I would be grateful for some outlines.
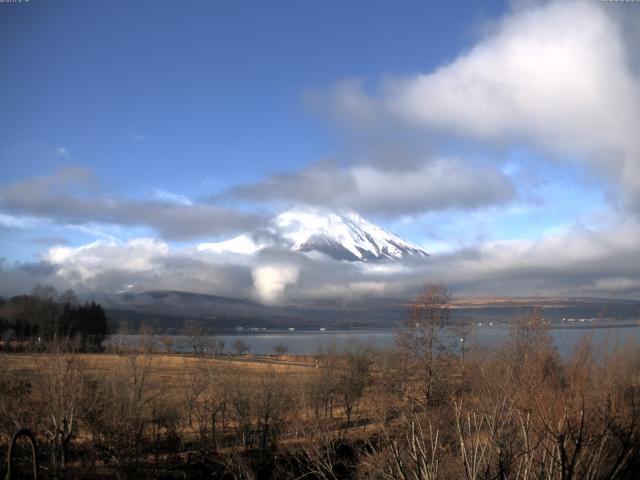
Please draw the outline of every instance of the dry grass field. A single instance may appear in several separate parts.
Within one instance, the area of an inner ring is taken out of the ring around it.
[[[204,372],[215,372],[221,380],[236,379],[248,384],[256,384],[267,375],[277,376],[280,381],[289,385],[294,385],[307,380],[316,368],[310,357],[282,356],[277,358],[240,356],[231,356],[219,358],[202,357],[186,354],[151,354],[75,353],[57,354],[43,353],[27,354],[21,353],[9,354],[0,354],[0,362],[5,376],[29,379],[37,383],[52,374],[51,369],[70,363],[77,366],[87,379],[103,380],[112,377],[131,377],[135,375],[144,376],[145,388],[150,391],[161,391],[165,400],[180,403],[197,374]],[[33,390],[32,395],[38,395],[38,391]]]
[[[206,366],[226,368],[236,371],[244,376],[258,375],[268,370],[272,370],[280,374],[293,377],[304,374],[309,368],[315,368],[311,357],[283,356],[277,358],[259,357],[235,357],[231,356],[219,358],[201,357],[185,354],[153,354],[151,355],[133,355],[140,367],[145,362],[150,362],[150,375],[156,378],[163,379],[170,383],[180,383],[186,372],[196,367]],[[129,362],[130,355],[106,353],[69,353],[66,357],[75,359],[83,364],[86,372],[96,374],[121,369],[125,362]],[[42,363],[47,363],[56,356],[45,353],[26,354],[22,353],[0,353],[0,364],[5,372],[32,374],[36,374]]]
[[[515,326],[511,340],[496,351],[469,351],[462,357],[439,347],[433,324],[408,319],[406,336],[398,335],[397,349],[383,352],[355,343],[343,352],[316,357],[195,356],[138,351],[92,354],[54,350],[36,354],[14,353],[0,355],[0,476],[6,473],[6,449],[12,433],[25,426],[33,432],[39,446],[42,478],[132,478],[317,479],[327,480],[396,479],[429,480],[455,478],[478,480],[498,478],[519,480],[636,479],[640,466],[640,356],[637,349],[609,354],[585,342],[567,360],[560,357],[550,342],[548,326],[535,316]]]

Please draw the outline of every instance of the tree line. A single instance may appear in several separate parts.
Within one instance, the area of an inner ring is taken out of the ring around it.
[[[37,285],[30,295],[14,296],[0,306],[0,339],[3,349],[45,349],[49,343],[65,340],[83,350],[94,350],[99,349],[108,331],[107,315],[101,305],[94,302],[81,304],[73,290],[67,290],[61,293],[51,286]]]

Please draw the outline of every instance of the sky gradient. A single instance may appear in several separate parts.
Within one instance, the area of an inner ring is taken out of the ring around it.
[[[0,165],[0,295],[23,293],[39,282],[72,287],[82,293],[171,288],[260,299],[252,273],[267,268],[286,277],[276,301],[328,296],[406,295],[426,280],[444,281],[459,295],[586,295],[640,298],[640,61],[640,4],[597,2],[200,2],[95,2],[34,0],[0,6]],[[250,258],[224,258],[197,253],[197,244],[221,240],[260,227],[272,216],[298,204],[353,210],[432,253],[428,261],[377,268],[302,257],[286,252],[269,252]]]

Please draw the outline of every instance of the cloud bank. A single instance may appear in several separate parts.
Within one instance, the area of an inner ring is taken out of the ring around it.
[[[626,43],[620,25],[600,2],[569,1],[552,3],[539,7],[522,9],[506,16],[476,45],[453,61],[430,73],[385,79],[378,94],[366,94],[360,82],[342,82],[323,95],[325,107],[344,124],[376,125],[399,125],[427,133],[445,135],[492,144],[525,143],[550,153],[558,161],[567,160],[586,167],[594,174],[608,181],[619,196],[622,206],[637,209],[640,205],[640,136],[636,133],[640,122],[640,81],[630,62],[629,51],[636,47]]]
[[[256,184],[239,186],[225,194],[245,200],[260,201],[283,201],[290,204],[302,203],[335,207],[347,207],[366,214],[391,215],[411,214],[455,208],[471,208],[506,203],[515,197],[515,187],[507,176],[494,169],[470,165],[458,160],[436,159],[407,170],[385,170],[369,165],[357,165],[346,169],[327,163],[316,164],[295,173],[276,175]]]
[[[640,297],[640,264],[635,260],[640,239],[640,223],[632,219],[622,222],[617,219],[589,227],[577,223],[561,232],[546,235],[537,240],[517,240],[486,242],[481,245],[423,259],[410,258],[398,263],[371,264],[333,260],[322,255],[297,253],[277,249],[265,250],[255,255],[217,254],[189,249],[177,249],[157,240],[141,238],[118,244],[95,242],[78,248],[53,247],[44,252],[40,262],[32,264],[1,265],[0,294],[17,294],[24,285],[42,282],[75,289],[81,293],[159,290],[180,290],[252,299],[267,303],[293,304],[320,301],[351,301],[372,298],[410,299],[423,282],[429,280],[446,282],[456,295],[524,295],[626,297]]]
[[[206,204],[195,204],[182,197],[157,190],[152,199],[140,200],[103,194],[97,180],[89,170],[79,167],[67,167],[50,175],[33,178],[8,184],[0,185],[0,208],[6,215],[43,218],[57,223],[79,225],[90,223],[100,223],[127,226],[141,226],[150,228],[163,238],[171,240],[183,240],[232,233],[254,227],[262,222],[262,217],[237,210]]]

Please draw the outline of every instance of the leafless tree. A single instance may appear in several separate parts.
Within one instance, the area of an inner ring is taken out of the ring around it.
[[[194,430],[199,439],[203,452],[216,451],[219,444],[220,428],[224,434],[226,426],[226,414],[229,402],[229,379],[228,370],[206,360],[202,360],[196,365],[190,364],[186,369],[184,388],[184,398],[188,413],[188,426]]]
[[[69,351],[69,347],[65,346],[63,339],[59,339],[50,345],[49,351],[46,357],[36,357],[37,370],[41,373],[37,391],[41,396],[41,405],[46,409],[42,418],[42,428],[52,447],[54,471],[61,475],[65,470],[69,444],[77,433],[78,427],[78,420],[81,415],[82,403],[85,392],[86,380],[84,374],[86,367],[83,361]]]
[[[232,347],[236,352],[239,355],[243,355],[249,352],[250,350],[250,345],[242,339],[238,338],[232,343]]]
[[[194,355],[202,355],[205,353],[207,346],[206,330],[202,325],[194,321],[186,322],[184,331],[188,339],[189,343]]]
[[[399,418],[400,422],[394,427],[386,426],[381,429],[378,436],[369,442],[359,458],[360,465],[359,478],[366,478],[390,480],[398,479],[409,480],[435,480],[440,478],[440,464],[443,451],[438,430],[434,429],[430,421],[409,410],[404,410]]]
[[[337,383],[336,388],[338,396],[346,418],[345,428],[348,429],[351,425],[352,417],[358,406],[358,403],[370,381],[370,369],[372,361],[371,356],[371,348],[357,341],[352,341],[346,346],[344,354],[344,362],[337,372]]]
[[[434,381],[436,373],[437,355],[447,347],[444,329],[449,319],[450,311],[450,294],[443,284],[428,282],[421,293],[410,306],[409,313],[397,332],[397,342],[403,353],[407,356],[409,367],[415,374],[418,381],[421,385],[422,397],[421,403],[428,404],[432,398]]]
[[[277,344],[273,346],[272,351],[279,357],[287,353],[289,349],[288,349],[287,345],[283,344]]]
[[[257,393],[256,404],[257,428],[259,436],[258,442],[258,446],[263,456],[267,453],[270,448],[277,443],[278,439],[286,420],[286,414],[288,410],[289,400],[289,394],[287,386],[270,366],[261,377]]]
[[[163,345],[165,354],[169,354],[172,353],[174,344],[173,340],[169,335],[165,335],[161,337],[160,342]]]
[[[320,423],[313,423],[305,433],[304,441],[285,447],[285,451],[293,465],[287,465],[283,468],[282,477],[287,479],[296,480],[309,477],[324,480],[337,480],[341,479],[340,466],[345,460],[341,458],[338,453],[340,442],[333,432]]]

